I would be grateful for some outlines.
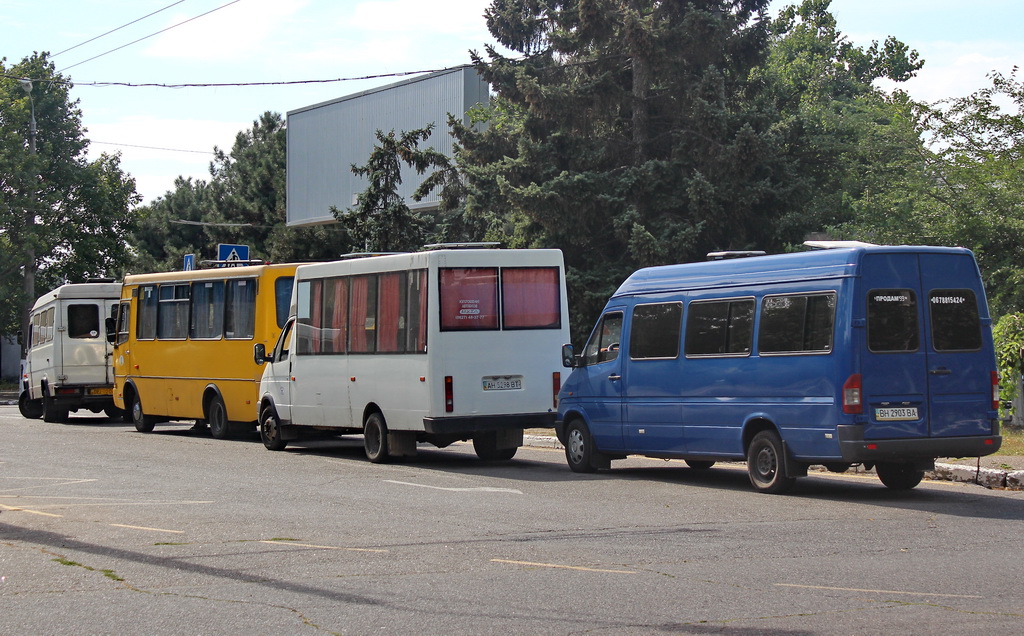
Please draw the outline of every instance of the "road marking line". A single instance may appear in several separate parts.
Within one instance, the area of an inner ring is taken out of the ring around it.
[[[16,511],[45,516],[60,518],[62,517],[62,515],[44,512],[28,509],[17,507],[13,507],[0,504],[0,508],[12,512]]]
[[[516,494],[523,494],[521,490],[506,488],[484,487],[443,487],[407,482],[391,480],[384,480],[385,482],[403,485],[454,492],[500,492]]]
[[[110,526],[149,531],[170,533],[183,534],[186,532],[184,531],[176,530],[164,529],[149,527],[131,525],[111,523]]]
[[[868,593],[889,594],[895,594],[925,596],[954,598],[971,599],[979,599],[986,597],[975,595],[963,595],[936,593],[905,591],[891,590],[849,588],[821,586],[793,584],[785,584],[777,583],[776,586],[835,591],[842,591]]]
[[[317,545],[282,541],[260,540],[259,543],[274,545],[282,545],[286,546],[311,548],[333,550],[350,551],[380,553],[387,553],[388,549],[373,549],[346,547]]]
[[[501,559],[492,559],[491,562],[540,567],[559,569],[565,569],[590,572],[605,573],[628,574],[638,574],[634,571],[620,570],[601,569],[578,566],[563,565],[559,564],[542,563]]]

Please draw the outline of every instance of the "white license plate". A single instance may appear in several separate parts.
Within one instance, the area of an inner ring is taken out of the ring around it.
[[[879,408],[875,409],[875,419],[878,421],[900,421],[915,420],[919,419],[918,411],[917,407],[888,407],[884,408]]]
[[[488,391],[511,390],[522,390],[522,378],[483,378],[483,390]]]

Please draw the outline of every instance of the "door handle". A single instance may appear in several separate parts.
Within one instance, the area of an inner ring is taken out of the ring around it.
[[[943,367],[932,369],[928,372],[933,375],[949,375],[953,372],[950,369]]]
[[[608,376],[609,381],[617,381],[621,379],[621,375],[613,374]]]

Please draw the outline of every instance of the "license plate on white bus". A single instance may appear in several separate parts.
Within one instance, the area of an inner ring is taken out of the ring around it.
[[[900,421],[915,420],[919,419],[918,411],[917,407],[885,407],[885,408],[875,408],[875,419],[878,421]]]
[[[482,381],[483,391],[520,390],[523,388],[522,383],[522,377],[484,377]]]

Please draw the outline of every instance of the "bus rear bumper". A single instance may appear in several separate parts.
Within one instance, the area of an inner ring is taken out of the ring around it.
[[[427,417],[423,419],[425,433],[445,435],[533,428],[552,428],[555,422],[556,412],[548,413],[534,413],[503,415],[485,415],[442,417]]]
[[[880,439],[863,439],[863,427],[855,425],[840,425],[838,429],[840,441],[840,449],[844,461],[852,463],[920,460],[944,457],[979,457],[993,454],[999,450],[1002,440],[1001,435],[936,438]]]

